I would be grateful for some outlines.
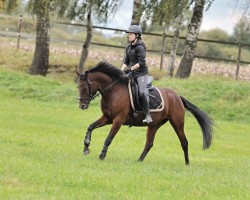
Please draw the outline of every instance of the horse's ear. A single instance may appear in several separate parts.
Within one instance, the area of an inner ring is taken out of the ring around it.
[[[80,74],[76,68],[75,70],[76,74],[79,78]]]

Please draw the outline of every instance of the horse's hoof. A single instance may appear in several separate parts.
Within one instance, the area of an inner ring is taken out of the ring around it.
[[[84,151],[83,152],[83,153],[86,157],[90,152],[90,150],[89,149]]]
[[[105,155],[100,154],[99,156],[100,160],[104,160],[105,156]]]

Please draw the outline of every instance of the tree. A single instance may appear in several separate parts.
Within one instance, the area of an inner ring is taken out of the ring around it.
[[[92,18],[96,21],[100,23],[106,23],[110,17],[114,16],[121,5],[123,1],[124,0],[115,0],[117,1],[109,0],[87,0],[83,2],[82,0],[74,0],[73,4],[71,6],[69,11],[68,16],[71,19],[83,21],[87,18],[87,33],[85,41],[83,45],[82,50],[81,56],[78,68],[79,73],[84,71],[84,64],[88,56],[90,43],[92,38],[93,33],[92,32]]]
[[[191,21],[188,27],[188,30],[185,42],[185,45],[182,58],[176,74],[176,77],[181,78],[186,78],[190,76],[191,71],[195,52],[197,40],[198,38],[199,32],[203,17],[203,12],[205,5],[207,5],[206,10],[208,10],[214,0],[192,0],[190,3],[190,6],[193,2],[194,3],[194,7],[193,12],[191,19]]]
[[[152,22],[152,24],[156,24],[168,26],[173,19],[175,17],[172,15],[175,11],[175,6],[177,1],[175,0],[144,0],[142,6],[142,11],[144,20],[148,20]]]
[[[84,67],[83,69],[84,64],[87,59],[89,51],[89,46],[93,35],[92,30],[92,24],[91,17],[92,9],[90,6],[89,9],[87,16],[87,33],[85,41],[83,46],[80,60],[78,69],[80,73],[81,72],[84,71]]]
[[[239,42],[250,43],[250,22],[247,21],[246,17],[242,17],[235,26],[234,29],[233,33],[233,37],[235,37],[237,42]]]
[[[178,47],[179,34],[183,19],[184,8],[186,7],[187,1],[179,1],[178,6],[177,4],[176,17],[177,15],[174,25],[174,34],[172,48],[171,48],[169,64],[167,74],[172,77],[173,76],[175,61],[177,51]]]
[[[15,8],[18,6],[18,0],[0,0],[0,10],[3,10],[9,13],[10,12]]]
[[[34,2],[39,7],[33,7],[33,11],[36,15],[37,20],[36,29],[36,42],[34,55],[30,70],[30,74],[35,75],[41,75],[46,76],[49,65],[49,56],[50,36],[49,34],[50,32],[49,9],[49,3],[50,2],[46,1],[41,0],[43,1],[38,1]]]
[[[161,25],[164,29],[164,30],[173,28],[174,32],[174,34],[172,46],[170,56],[170,60],[168,68],[168,75],[171,76],[173,75],[175,58],[178,46],[179,32],[181,28],[181,26],[184,20],[183,19],[184,13],[186,9],[188,4],[188,0],[155,0],[149,1],[145,0],[144,2],[144,6],[143,8],[146,14],[146,18],[151,20],[153,25],[157,24]]]
[[[236,4],[235,5],[235,10],[238,6],[241,12],[241,17],[237,24],[235,25],[233,34],[231,38],[231,41],[238,42],[250,43],[250,5],[250,0],[235,0]],[[249,47],[248,49],[250,49]]]
[[[197,47],[196,47],[199,56],[209,57],[216,58],[223,58],[228,59],[230,58],[229,54],[230,55],[229,51],[225,50],[225,47],[227,50],[227,47],[214,43],[209,43],[199,42],[201,43],[197,43]],[[199,36],[204,39],[208,39],[213,40],[216,38],[216,40],[225,41],[229,41],[230,36],[229,35],[227,32],[219,28],[216,28],[200,32]]]
[[[181,26],[182,20],[183,11],[187,4],[191,5],[194,4],[194,9],[190,25],[189,23],[187,37],[185,44],[184,54],[182,59],[181,68],[179,65],[179,71],[177,77],[180,76],[182,77],[182,74],[187,74],[189,75],[191,70],[196,43],[202,19],[203,13],[203,9],[206,3],[208,10],[214,0],[155,0],[147,1],[149,0],[144,0],[144,5],[143,10],[146,14],[147,18],[151,19],[153,24],[155,23],[164,24],[165,27],[171,27],[172,24],[175,18],[177,18],[175,29],[173,44],[171,53],[171,57],[169,66],[168,70],[168,74],[172,77],[173,71],[174,61],[176,54],[178,43],[179,30]],[[186,69],[187,73],[185,71]]]
[[[142,0],[134,0],[133,6],[133,10],[132,15],[131,25],[138,25],[140,24],[141,16],[142,12],[141,14],[141,8]]]
[[[50,13],[55,12],[59,15],[57,16],[63,16],[63,15],[67,8],[69,1],[70,0],[64,0],[66,1],[60,0],[29,0],[27,4],[27,11],[31,14],[37,15],[36,16],[37,23],[36,26],[36,42],[34,55],[30,70],[30,74],[35,75],[41,75],[45,76],[47,73],[49,66],[49,57],[50,35]]]
[[[199,33],[200,28],[202,21],[203,15],[203,11],[205,4],[205,0],[195,0],[195,4],[194,6],[193,13],[190,24],[189,23],[185,44],[185,46],[182,58],[176,74],[176,77],[181,78],[186,78],[190,76],[191,71],[194,57],[197,40]]]

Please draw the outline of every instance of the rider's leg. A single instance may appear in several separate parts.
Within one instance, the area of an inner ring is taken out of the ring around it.
[[[149,110],[149,103],[146,96],[145,92],[147,83],[148,75],[144,75],[146,76],[141,76],[137,77],[137,81],[139,89],[139,96],[140,102],[143,108],[143,110],[145,114],[145,119],[143,121],[144,123],[148,123],[152,122],[152,120]]]

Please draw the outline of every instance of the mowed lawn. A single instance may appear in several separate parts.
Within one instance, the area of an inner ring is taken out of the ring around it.
[[[143,150],[145,139],[146,128],[122,127],[110,147],[105,161],[100,161],[98,157],[109,130],[110,126],[97,129],[93,132],[90,149],[91,153],[87,156],[82,156],[83,140],[88,125],[100,116],[99,99],[92,102],[89,109],[85,111],[80,110],[77,103],[74,99],[78,94],[74,84],[63,84],[42,78],[37,78],[15,74],[11,76],[8,72],[0,71],[5,74],[1,76],[0,99],[0,199],[115,199],[241,199],[250,199],[250,149],[249,145],[250,137],[250,125],[247,120],[228,120],[222,119],[215,113],[214,139],[211,148],[206,151],[202,150],[202,136],[199,126],[191,114],[187,112],[185,123],[186,134],[189,141],[190,166],[185,165],[183,153],[178,139],[169,123],[162,127],[157,133],[154,145],[143,163],[136,161]],[[198,106],[200,102],[193,102]],[[219,105],[215,110],[220,109]]]

